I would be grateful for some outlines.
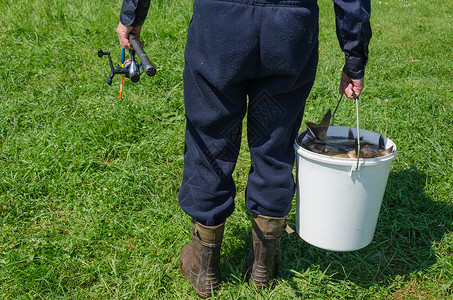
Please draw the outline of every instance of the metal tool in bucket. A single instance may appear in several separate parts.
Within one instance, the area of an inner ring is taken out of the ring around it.
[[[360,163],[360,152],[361,148],[360,137],[359,118],[359,99],[355,92],[353,92],[353,96],[355,100],[356,106],[356,119],[357,129],[356,133],[357,137],[356,138],[358,142],[357,145],[357,152],[356,150],[357,156],[357,162],[355,171],[360,169],[359,161]],[[342,94],[338,102],[333,114],[332,119],[332,126],[334,126],[335,116],[335,115],[340,104],[342,100],[344,94]],[[351,169],[352,173],[353,169]]]
[[[294,145],[297,157],[297,187],[296,230],[302,239],[313,245],[324,249],[336,251],[350,251],[357,250],[366,246],[372,241],[378,218],[392,161],[396,155],[396,144],[388,138],[383,137],[386,148],[393,147],[394,151],[390,154],[380,157],[363,159],[358,155],[357,159],[332,157],[312,152],[304,148],[297,142],[301,137],[308,138],[305,131],[300,133]],[[365,130],[359,128],[358,107],[358,98],[356,97],[357,128],[355,138],[375,142],[381,138],[380,134]],[[327,135],[333,137],[343,136],[347,138],[351,128],[338,126],[328,126]],[[356,152],[360,154],[360,149]]]

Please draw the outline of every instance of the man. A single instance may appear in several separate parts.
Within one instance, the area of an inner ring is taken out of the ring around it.
[[[189,27],[185,52],[185,67],[183,75],[186,124],[184,173],[179,196],[180,207],[192,218],[192,242],[183,248],[180,259],[182,272],[201,297],[209,297],[220,285],[219,260],[225,221],[234,210],[235,187],[232,175],[239,152],[243,117],[247,116],[247,134],[251,160],[246,192],[246,206],[252,214],[252,249],[249,260],[249,282],[258,288],[268,286],[276,271],[277,251],[295,191],[295,184],[292,174],[295,157],[293,143],[301,124],[305,103],[314,82],[318,58],[318,8],[316,0],[194,0],[193,17]],[[352,99],[354,91],[359,97],[363,87],[363,76],[368,57],[368,44],[371,37],[369,0],[334,0],[338,40],[345,55],[345,63],[340,81],[340,93]],[[120,22],[117,31],[122,48],[130,49],[129,32],[139,34],[149,6],[149,0],[123,0]]]

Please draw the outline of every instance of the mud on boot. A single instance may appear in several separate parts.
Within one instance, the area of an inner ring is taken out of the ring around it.
[[[224,229],[224,224],[213,226],[205,226],[197,222],[192,222],[192,242],[183,247],[180,258],[180,267],[183,274],[190,282],[200,298],[208,298],[220,287],[220,274],[219,267],[221,246]]]
[[[277,269],[277,264],[278,248],[282,235],[287,223],[286,221],[286,217],[281,218],[270,217],[252,214],[252,248],[250,252],[248,267],[249,284],[258,288],[267,287],[275,276]]]

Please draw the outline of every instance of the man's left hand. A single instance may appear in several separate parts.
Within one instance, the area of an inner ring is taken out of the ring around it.
[[[354,99],[353,94],[354,92],[359,98],[364,86],[364,78],[358,79],[353,79],[348,76],[343,72],[342,73],[339,88],[339,92],[341,95],[346,94],[347,98]]]

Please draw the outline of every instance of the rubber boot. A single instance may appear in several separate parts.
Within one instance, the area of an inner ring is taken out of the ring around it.
[[[184,246],[181,253],[180,260],[180,267],[183,274],[190,282],[196,291],[199,297],[204,298],[210,297],[220,286],[220,273],[219,268],[221,244],[224,230],[224,224],[216,226],[205,226],[197,222],[192,222],[192,242]]]
[[[281,218],[270,217],[252,214],[252,248],[249,259],[249,284],[259,289],[265,287],[269,286],[270,282],[275,276],[277,269],[277,260],[278,248],[282,234],[287,224],[286,217]]]

